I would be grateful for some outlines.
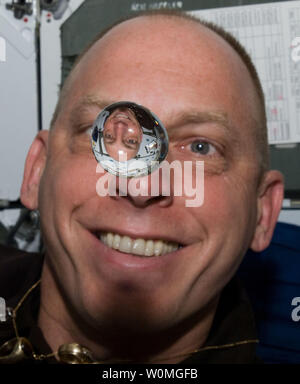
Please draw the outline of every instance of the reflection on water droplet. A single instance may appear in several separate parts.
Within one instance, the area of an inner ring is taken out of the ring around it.
[[[92,148],[97,161],[102,165],[104,169],[118,176],[133,177],[146,175],[150,173],[159,166],[159,164],[166,157],[168,150],[168,138],[167,133],[164,127],[157,117],[146,108],[131,102],[119,102],[108,106],[99,114],[93,126],[91,134],[92,142]]]

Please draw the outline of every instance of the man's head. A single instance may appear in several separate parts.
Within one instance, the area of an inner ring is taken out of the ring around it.
[[[186,326],[192,318],[205,318],[205,310],[214,303],[224,285],[231,279],[249,246],[258,251],[264,249],[269,243],[280,208],[282,196],[282,176],[274,171],[261,173],[261,160],[257,139],[257,131],[263,117],[261,102],[249,71],[239,56],[227,42],[211,30],[193,21],[174,16],[141,16],[125,21],[108,32],[86,52],[74,69],[69,79],[52,130],[40,133],[33,144],[28,157],[22,190],[22,202],[31,209],[40,209],[42,228],[46,249],[46,260],[43,274],[59,309],[59,323],[77,320],[88,329],[94,329],[103,344],[103,331],[130,337],[135,333],[144,335],[178,328],[192,336],[197,325]],[[167,128],[170,144],[167,160],[192,161],[203,160],[205,173],[204,190],[204,204],[197,208],[185,207],[185,196],[109,196],[100,198],[96,192],[96,163],[91,150],[88,130],[102,108],[121,99],[145,106],[157,115]],[[158,257],[146,257],[146,246],[166,247],[169,242],[176,243],[180,248]],[[134,246],[139,247],[142,257],[133,255],[130,250]],[[75,324],[70,329],[75,334]]]
[[[104,143],[108,154],[114,159],[118,161],[125,161],[135,157],[137,155],[142,139],[142,131],[139,123],[133,111],[129,108],[116,108],[109,116],[106,120],[104,125],[103,136]]]

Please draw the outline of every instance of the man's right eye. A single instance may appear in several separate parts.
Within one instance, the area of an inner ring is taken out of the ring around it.
[[[105,142],[109,143],[113,143],[115,141],[115,137],[112,135],[108,133],[107,133],[103,135]]]
[[[212,155],[216,153],[216,149],[211,143],[201,140],[196,140],[190,144],[190,149],[197,154],[202,155]]]
[[[138,140],[134,138],[128,138],[126,139],[124,144],[133,149],[137,149],[139,145]]]
[[[214,158],[218,155],[220,155],[219,148],[218,150],[217,146],[208,141],[208,140],[200,138],[191,138],[184,143],[180,143],[178,146],[179,149],[182,154],[183,155],[187,157],[199,158],[204,157],[205,159],[210,158]]]

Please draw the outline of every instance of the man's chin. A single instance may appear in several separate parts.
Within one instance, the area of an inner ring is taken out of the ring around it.
[[[92,311],[88,308],[85,312],[85,316],[89,314],[88,321],[91,329],[97,329],[97,334],[105,338],[116,337],[135,336],[144,336],[156,334],[166,331],[174,326],[174,319],[177,317],[173,315],[173,311],[163,313],[152,307],[139,305],[133,306],[134,305],[129,306],[125,303],[121,304],[119,303],[115,305],[113,303],[108,307],[99,309]]]

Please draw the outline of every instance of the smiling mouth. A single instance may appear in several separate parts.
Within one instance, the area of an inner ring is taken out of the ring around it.
[[[141,238],[137,239],[133,239],[128,236],[123,236],[116,233],[109,232],[105,233],[103,231],[98,237],[100,241],[110,248],[114,249],[120,252],[131,254],[144,257],[152,257],[164,255],[164,254],[176,251],[182,247],[179,243],[169,242],[162,240],[146,240]]]

